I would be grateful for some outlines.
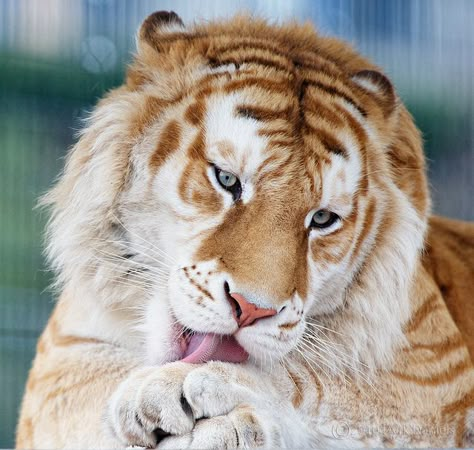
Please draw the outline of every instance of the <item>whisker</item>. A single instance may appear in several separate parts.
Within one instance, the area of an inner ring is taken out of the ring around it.
[[[126,268],[117,266],[112,263],[102,260],[100,260],[102,267],[94,272],[89,273],[98,275],[100,269],[104,268],[115,272],[116,274],[114,278],[109,277],[109,279],[120,278],[124,281],[128,280],[131,281],[133,280],[136,281],[140,280],[147,284],[151,284],[155,285],[166,286],[168,285],[168,279],[159,274],[146,274],[142,272],[138,271],[122,270]],[[102,273],[101,276],[105,276]]]
[[[326,352],[331,356],[337,356],[340,362],[350,369],[356,372],[360,373],[361,376],[365,376],[365,373],[356,366],[362,365],[369,368],[366,364],[339,349],[340,348],[335,347],[333,342],[327,341],[318,337],[311,335],[304,335],[303,338],[305,340],[309,343],[315,345],[320,349]],[[355,365],[351,364],[347,361],[339,356],[334,354],[333,351],[337,352],[338,354],[350,359],[354,361]]]
[[[162,269],[156,268],[156,267],[141,263],[110,252],[104,251],[106,250],[97,249],[98,252],[103,255],[108,257],[112,260],[123,262],[125,264],[130,264],[135,265],[141,268],[145,268],[152,272],[159,274],[165,275],[169,275],[169,272]]]
[[[316,336],[310,333],[305,333],[304,337],[311,340],[316,343],[322,345],[330,351],[334,351],[346,358],[353,360],[354,364],[349,363],[349,362],[342,358],[338,358],[344,365],[353,371],[358,373],[369,385],[370,383],[367,373],[363,371],[357,366],[362,366],[365,368],[370,370],[369,366],[358,359],[340,349],[342,348],[345,349],[346,347],[342,344],[333,342],[323,331],[319,331],[318,336]],[[319,335],[321,332],[328,340],[322,339]]]
[[[320,348],[316,349],[310,349],[306,347],[307,350],[320,360],[322,364],[326,366],[330,372],[334,373],[342,379],[346,384],[350,379],[349,375],[341,368],[336,365],[330,363],[330,362],[326,356],[319,351],[322,351],[329,356],[333,356],[330,353],[324,352],[324,350]]]
[[[150,293],[150,289],[145,285],[137,282],[132,282],[128,281],[128,282],[118,279],[109,279],[108,281],[113,282],[111,283],[118,284],[124,286],[141,290],[146,293]],[[90,275],[94,275],[96,274],[90,273],[88,274]]]
[[[302,335],[305,337],[311,339],[315,339],[319,341],[323,341],[335,347],[339,347],[340,348],[345,349],[345,346],[341,343],[336,341],[326,334],[321,330],[319,330],[317,334],[314,334],[309,330]],[[320,336],[324,336],[327,340],[324,339]]]
[[[137,246],[141,248],[138,253],[140,256],[144,256],[161,265],[167,267],[165,268],[171,269],[171,266],[160,260],[142,251],[145,250],[150,250],[150,248],[143,245],[126,241],[113,240],[103,239],[96,238],[95,241],[103,243],[113,244],[122,247],[127,250],[137,250],[131,246]],[[129,259],[128,257],[124,259]],[[121,255],[116,255],[119,256]]]
[[[160,278],[159,276],[144,276],[140,273],[128,273],[120,272],[114,276],[105,276],[105,274],[100,274],[96,269],[95,271],[91,269],[87,273],[91,276],[104,278],[108,281],[113,282],[117,281],[134,283],[141,286],[145,285],[147,286],[164,287],[168,287],[168,280]],[[110,265],[105,267],[117,271],[117,267]]]
[[[328,348],[327,343],[325,348],[319,347],[317,348],[330,356],[337,357],[342,364],[351,372],[358,378],[365,382],[373,391],[377,396],[381,398],[377,389],[372,382],[371,378],[363,371],[361,370],[355,365],[349,363],[343,359],[331,352],[332,348]],[[354,361],[359,362],[358,359]],[[321,357],[323,355],[318,355]]]
[[[341,348],[345,349],[346,347],[339,343],[332,341],[328,335],[319,329],[318,333],[318,337],[310,333],[305,333],[303,336],[317,342],[323,344],[347,358],[351,359],[357,365],[363,366],[368,369],[370,369],[369,366],[358,359],[345,352],[341,350]],[[354,365],[347,364],[348,367],[355,371],[360,373],[362,375],[366,375]],[[335,331],[325,327],[321,327],[333,333]],[[327,341],[319,336],[320,333],[328,339]],[[342,363],[346,363],[345,361],[341,359]],[[341,333],[337,333],[342,335]]]
[[[324,371],[316,361],[310,361],[306,356],[300,349],[295,349],[306,362],[307,363],[309,368],[317,378],[325,390],[325,384],[319,374],[315,369],[313,365],[314,364],[316,364],[316,367],[324,373],[325,373],[328,378],[329,378],[328,374]]]
[[[154,277],[142,276],[142,273],[136,273],[130,277],[121,272],[115,276],[111,276],[107,277],[103,274],[99,274],[98,271],[91,268],[84,272],[93,277],[99,276],[106,279],[106,281],[115,282],[119,281],[123,283],[133,283],[141,287],[145,286],[150,287],[167,287],[168,285],[167,280],[159,278],[158,276]],[[107,266],[117,271],[117,267],[113,265]],[[98,260],[102,264],[104,264],[104,261]],[[139,283],[139,280],[144,281]],[[110,263],[105,262],[106,265]]]
[[[287,359],[284,355],[282,358],[283,365],[282,363],[281,366],[286,372],[287,372],[288,376],[292,382],[295,388],[298,392],[300,397],[303,398],[303,394],[296,383],[295,382],[292,376],[287,368],[285,364],[289,365],[288,358]],[[301,376],[297,371],[297,375],[301,378]]]
[[[159,253],[163,256],[170,259],[173,263],[177,264],[177,261],[165,252],[141,236],[136,233],[135,233],[128,229],[118,217],[114,214],[112,214],[113,216],[121,225],[127,232],[137,237],[152,247]]]
[[[320,354],[317,350],[322,350],[320,349],[316,349],[307,343],[303,341],[299,343],[304,346],[310,353],[316,357],[318,357],[321,362],[322,363],[332,372],[336,371],[337,374],[343,378],[346,383],[348,379],[348,378],[347,374],[335,365],[331,365],[324,356]]]
[[[342,333],[322,325],[318,322],[316,322],[314,318],[310,317],[306,317],[305,319],[307,323],[314,327],[326,330],[330,332],[344,337],[348,337],[346,334]]]

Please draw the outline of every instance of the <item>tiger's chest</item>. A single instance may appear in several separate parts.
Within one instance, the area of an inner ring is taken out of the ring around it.
[[[318,386],[319,392],[312,406],[312,413],[318,433],[328,441],[328,445],[336,447],[424,447],[428,446],[443,447],[459,447],[472,445],[474,424],[474,369],[468,360],[452,358],[445,360],[435,358],[430,366],[417,351],[413,350],[399,357],[399,370],[388,371],[372,382],[359,381],[358,385],[331,380],[325,383],[323,378]],[[427,350],[425,358],[433,358]],[[418,358],[419,364],[414,364],[413,358]]]

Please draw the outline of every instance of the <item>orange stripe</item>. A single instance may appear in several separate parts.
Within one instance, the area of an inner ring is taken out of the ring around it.
[[[435,374],[431,376],[423,377],[412,375],[405,374],[398,372],[391,372],[393,376],[401,380],[415,383],[420,385],[429,386],[435,386],[441,384],[450,382],[457,378],[468,371],[472,369],[472,362],[468,359],[464,359],[458,363],[454,366],[450,367],[443,371],[439,373]]]
[[[85,337],[73,335],[66,335],[61,333],[60,328],[55,317],[55,313],[50,320],[47,328],[51,341],[52,345],[60,347],[64,347],[79,344],[104,344],[113,345],[103,341],[95,338]]]
[[[317,137],[323,145],[326,151],[333,154],[339,155],[347,159],[348,157],[347,151],[344,147],[337,139],[321,128],[316,128],[306,122],[305,126],[310,132],[316,134]]]
[[[464,440],[465,428],[466,414],[462,414],[458,421],[456,428],[455,443],[456,447],[460,448],[463,447]]]
[[[196,101],[188,107],[185,113],[185,119],[192,124],[196,126],[202,125],[204,118],[206,110],[204,100],[204,96]]]
[[[297,408],[301,405],[303,398],[302,390],[303,391],[304,390],[298,376],[294,374],[287,368],[286,367],[287,372],[295,387],[295,390],[292,397],[291,401],[294,407]]]
[[[472,390],[456,401],[444,406],[442,412],[443,416],[448,417],[453,417],[458,414],[460,415],[456,427],[456,437],[455,435],[456,443],[456,447],[463,447],[465,444],[464,440],[465,432],[465,425],[467,414],[467,408],[474,408],[474,389],[470,389]]]
[[[236,112],[239,116],[251,118],[261,121],[269,121],[281,119],[288,119],[292,112],[292,108],[288,107],[283,109],[273,110],[269,108],[265,108],[252,105],[239,105]]]
[[[38,341],[36,349],[37,354],[43,353],[46,349],[46,344],[44,334],[43,334]]]
[[[166,126],[160,135],[159,142],[155,151],[150,158],[150,166],[153,172],[156,172],[160,166],[164,163],[169,156],[179,148],[181,133],[181,125],[175,120],[171,120]]]
[[[292,329],[297,326],[300,322],[301,321],[295,321],[297,322],[285,323],[277,326],[281,329],[288,330]]]
[[[292,90],[292,86],[289,81],[276,81],[270,80],[266,78],[254,77],[247,77],[249,78],[240,79],[231,81],[225,85],[224,90],[227,93],[231,93],[235,91],[244,89],[250,87],[257,87],[263,90],[276,93],[281,94],[282,91],[288,90]]]
[[[297,54],[293,56],[294,65],[299,69],[303,76],[307,73],[311,74],[311,76],[315,72],[323,73],[329,76],[340,76],[342,73],[341,69],[334,62],[327,58],[318,54],[311,52],[307,52],[303,53]]]
[[[464,395],[459,399],[449,404],[444,406],[442,412],[444,415],[451,416],[455,415],[456,413],[465,411],[468,408],[474,407],[474,388]]]
[[[310,375],[313,379],[314,385],[319,398],[318,404],[316,405],[316,409],[313,414],[315,416],[318,414],[323,400],[323,390],[322,385],[314,370],[309,363],[305,360],[304,359],[301,363],[308,371]]]
[[[96,367],[94,373],[86,377],[85,377],[74,383],[69,383],[64,379],[58,378],[56,383],[53,385],[60,385],[47,393],[42,401],[44,403],[57,397],[67,394],[74,389],[89,388],[94,382],[102,384],[105,379],[112,380],[122,380],[129,372],[132,368],[131,367],[123,368],[109,365],[99,370],[99,366]],[[73,375],[75,379],[76,376],[81,374],[78,367],[76,372],[67,371],[66,375]]]
[[[305,80],[308,85],[316,89],[321,90],[335,96],[339,97],[343,99],[354,107],[363,117],[367,117],[367,113],[364,108],[361,107],[357,101],[348,94],[344,93],[339,89],[333,86],[328,85],[320,81],[312,80]]]
[[[53,340],[53,345],[60,347],[64,347],[73,345],[84,344],[109,344],[106,342],[98,339],[82,337],[70,335],[57,335]]]
[[[433,352],[432,358],[427,359],[426,361],[433,359],[438,359],[455,350],[461,348],[465,347],[465,342],[460,334],[457,334],[454,336],[447,337],[444,341],[436,343],[426,344],[414,344],[404,349],[405,352],[420,350],[429,350]]]
[[[259,167],[256,172],[258,179],[259,185],[264,185],[267,180],[271,180],[276,179],[285,174],[285,169],[288,163],[291,159],[291,154],[289,151],[285,158],[281,158],[279,155],[275,155],[271,156],[265,160],[263,162]],[[274,166],[270,170],[266,170],[262,175],[262,171],[270,165]],[[276,164],[274,163],[279,162]]]
[[[371,232],[374,221],[375,215],[375,207],[376,203],[374,199],[370,197],[363,221],[362,229],[357,237],[356,243],[355,243],[351,258],[351,265],[359,254],[360,249],[362,245],[365,241],[369,233]]]
[[[331,125],[342,128],[345,124],[341,117],[341,115],[337,113],[321,101],[320,102],[321,98],[315,99],[307,89],[307,93],[302,100],[305,111],[315,115],[317,117],[321,117],[328,121]]]
[[[438,293],[434,292],[436,293],[431,294],[412,316],[410,320],[406,326],[406,332],[410,333],[416,330],[427,316],[431,313],[441,308],[442,305],[438,302]]]
[[[248,40],[246,39],[242,41],[233,42],[225,46],[217,46],[214,50],[214,55],[219,55],[240,50],[244,53],[248,51],[267,51],[283,58],[288,58],[288,53],[280,50],[278,46],[274,44],[270,41],[260,41]]]
[[[32,420],[29,416],[27,419],[22,419],[19,425],[17,434],[16,439],[16,443],[15,448],[20,449],[34,448],[34,428]]]
[[[237,56],[221,56],[214,61],[213,62],[213,66],[218,67],[219,65],[223,65],[234,64],[237,68],[244,64],[254,64],[273,68],[277,70],[286,72],[286,73],[290,72],[291,68],[290,64],[279,61],[275,59],[271,59],[263,57],[252,55],[241,55]]]

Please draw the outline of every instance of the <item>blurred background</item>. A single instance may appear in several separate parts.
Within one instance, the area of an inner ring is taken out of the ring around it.
[[[38,196],[50,186],[60,171],[65,153],[70,146],[85,114],[107,90],[122,83],[125,65],[134,49],[134,35],[141,21],[150,13],[157,10],[174,10],[187,22],[223,17],[244,10],[278,21],[294,18],[313,22],[321,33],[334,35],[350,41],[356,48],[379,64],[392,79],[424,135],[435,212],[466,220],[474,220],[474,0],[247,0],[243,1],[203,0],[184,1],[132,0],[0,0],[0,262],[0,448],[13,447],[15,425],[23,388],[34,353],[35,344],[53,305],[53,296],[47,287],[51,280],[41,254],[44,215],[34,209]]]

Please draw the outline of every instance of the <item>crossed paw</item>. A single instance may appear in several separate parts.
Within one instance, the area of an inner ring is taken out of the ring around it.
[[[227,363],[213,362],[202,365],[194,365],[177,362],[160,367],[147,367],[132,373],[119,387],[113,396],[109,405],[108,420],[115,435],[122,444],[162,449],[173,448],[241,448],[256,447],[273,448],[283,446],[279,415],[268,401],[268,392],[263,392],[262,380],[238,365]]]

